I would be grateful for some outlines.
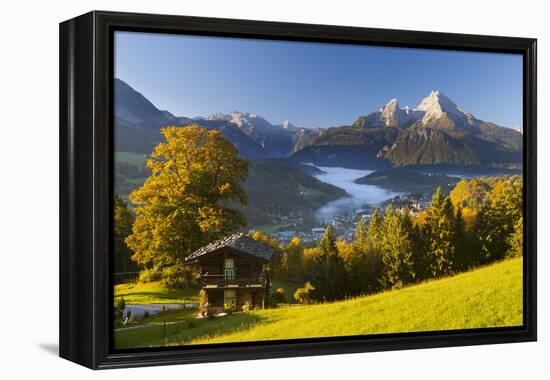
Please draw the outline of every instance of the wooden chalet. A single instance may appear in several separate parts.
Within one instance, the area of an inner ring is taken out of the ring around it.
[[[224,311],[224,305],[229,305],[234,311],[241,311],[243,306],[247,304],[253,309],[264,308],[270,291],[269,264],[275,252],[274,248],[262,242],[253,239],[246,235],[238,233],[213,242],[197,250],[187,258],[185,264],[196,265],[199,270],[198,281],[207,296],[201,311],[202,315],[218,313]]]

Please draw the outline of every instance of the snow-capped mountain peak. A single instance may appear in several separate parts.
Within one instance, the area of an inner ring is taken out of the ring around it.
[[[400,110],[398,102],[396,98],[393,98],[385,105],[378,111],[381,112],[382,116],[387,115],[385,116],[395,115]]]
[[[400,108],[397,98],[393,98],[384,106],[379,110],[378,114],[379,116],[377,117],[384,126],[399,126],[404,124],[408,124],[414,121],[414,119],[416,116],[409,107]]]
[[[206,119],[210,120],[214,120],[227,121],[235,124],[240,127],[243,127],[255,125],[256,123],[260,123],[264,125],[272,125],[264,119],[254,113],[245,113],[237,111],[233,111],[228,114],[220,113],[215,113],[211,115]]]
[[[286,133],[300,129],[287,120],[282,124],[278,124],[276,125],[272,124],[261,116],[255,113],[234,111],[227,114],[221,113],[215,113],[207,117],[207,120],[227,121],[236,125],[242,129],[260,130],[268,132],[271,131],[280,131],[284,129]]]
[[[426,98],[425,97],[415,109],[415,111],[421,111],[425,113],[422,119],[423,125],[433,120],[436,120],[440,118],[445,114],[452,115],[459,115],[466,116],[466,113],[458,108],[456,104],[439,90],[433,90]]]
[[[282,128],[287,129],[299,129],[294,125],[288,120],[285,120],[281,126]]]
[[[234,111],[229,114],[230,119],[228,120],[242,128],[243,124],[248,124],[248,120],[246,120],[250,117],[249,114],[244,114],[240,112],[236,111]]]
[[[404,112],[399,107],[397,99],[393,98],[383,107],[381,108],[380,113],[380,119],[386,126],[390,126],[397,125],[402,118]]]
[[[394,98],[392,99],[382,107],[379,110],[379,112],[383,112],[386,110],[390,110],[394,111],[398,109],[399,107],[397,98]]]
[[[415,123],[424,126],[433,126],[434,123],[438,123],[440,119],[445,118],[449,121],[444,121],[443,125],[475,126],[478,121],[474,116],[460,108],[449,98],[439,90],[432,90],[430,94],[421,101],[417,107],[413,108],[405,107],[401,108],[396,98],[392,99],[377,111],[365,116],[360,116],[354,124],[356,126],[383,127],[396,127],[407,128]]]
[[[219,112],[212,114],[206,118],[208,119],[206,120],[230,120],[230,119],[229,115],[224,114]]]

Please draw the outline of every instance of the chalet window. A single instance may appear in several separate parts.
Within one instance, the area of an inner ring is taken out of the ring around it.
[[[225,290],[224,293],[224,305],[228,305],[232,307],[235,307],[236,305],[236,291],[234,290]]]
[[[224,260],[224,279],[229,280],[234,280],[235,278],[235,266],[234,259],[230,258],[228,258]]]

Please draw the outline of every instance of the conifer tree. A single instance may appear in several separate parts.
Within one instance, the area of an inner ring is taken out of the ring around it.
[[[523,217],[520,217],[517,221],[514,227],[514,231],[508,239],[509,251],[508,249],[507,257],[519,257],[523,256]]]
[[[398,212],[389,205],[386,211],[380,231],[380,247],[382,254],[382,258],[384,265],[382,280],[383,287],[392,288],[399,288],[414,281],[415,275],[413,257],[414,259],[414,231],[413,224],[408,211],[402,212]]]
[[[333,232],[333,227],[329,224],[326,229],[324,234],[319,244],[319,254],[315,256],[312,268],[312,283],[315,288],[313,295],[315,299],[322,300],[331,301],[345,296],[346,280],[346,275],[344,265],[336,246],[336,239]]]
[[[427,212],[426,222],[423,228],[423,233],[424,247],[426,251],[427,270],[430,277],[435,277],[448,274],[453,270],[453,262],[456,250],[456,243],[454,230],[455,224],[455,218],[453,206],[451,200],[443,195],[441,188],[437,187]]]
[[[361,254],[367,252],[368,238],[368,229],[366,221],[364,217],[361,217],[358,222],[354,238],[352,245],[354,253]]]
[[[362,217],[359,221],[351,247],[350,253],[344,256],[344,262],[347,274],[347,292],[351,295],[357,295],[373,293],[380,288],[380,282],[381,270],[383,265],[379,251],[373,241],[369,236],[370,230],[367,226],[366,220]]]
[[[288,273],[288,279],[295,281],[301,281],[303,278],[303,270],[302,266],[304,253],[304,248],[301,241],[300,237],[293,237],[290,242],[286,248],[287,259]]]
[[[380,215],[379,209],[375,209],[371,217],[368,230],[368,238],[371,243],[372,244],[376,245],[379,235],[382,223],[382,219]]]
[[[518,176],[513,176],[502,181],[494,187],[477,216],[475,232],[479,239],[481,263],[486,263],[504,258],[507,254],[510,248],[510,236],[514,233],[516,224],[522,216],[523,198],[522,194],[523,186],[522,178]]]
[[[472,255],[472,249],[466,229],[462,212],[462,208],[459,204],[456,209],[453,228],[455,252],[454,255],[454,269],[458,271],[465,270],[472,266],[472,262],[476,259]]]
[[[381,282],[384,264],[382,258],[382,253],[380,247],[380,232],[382,224],[382,219],[379,210],[376,208],[371,217],[367,235],[367,247],[364,266],[365,270],[364,275],[364,281],[363,286],[367,293],[372,293],[381,289]]]
[[[114,273],[132,272],[138,270],[136,263],[131,260],[132,252],[125,243],[125,239],[131,234],[134,217],[127,204],[116,192],[114,195],[114,234],[113,238],[114,242],[114,248],[113,252],[114,258],[113,262],[114,264]],[[115,280],[119,280],[116,277]]]

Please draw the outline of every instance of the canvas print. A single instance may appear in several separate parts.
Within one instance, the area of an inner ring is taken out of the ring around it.
[[[402,333],[458,331],[523,325],[523,162],[522,55],[512,54],[146,33],[116,31],[114,37],[114,161],[112,273],[113,346],[116,350]]]

